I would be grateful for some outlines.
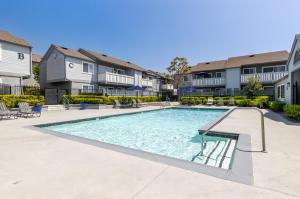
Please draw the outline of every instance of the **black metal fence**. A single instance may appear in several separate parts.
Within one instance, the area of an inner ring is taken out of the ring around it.
[[[39,86],[19,85],[18,85],[0,84],[0,95],[34,95],[42,95],[41,90]]]

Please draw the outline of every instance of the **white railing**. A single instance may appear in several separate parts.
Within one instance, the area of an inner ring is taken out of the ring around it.
[[[152,80],[142,79],[142,86],[147,87],[152,87],[153,85],[153,81]]]
[[[276,81],[280,79],[289,73],[286,71],[284,72],[274,72],[264,73],[248,74],[242,74],[241,77],[241,83],[246,83],[248,82],[250,77],[254,77],[258,78],[261,82],[272,82]]]
[[[173,84],[163,84],[162,87],[163,90],[173,90],[174,88]]]
[[[134,77],[126,75],[119,74],[107,72],[103,73],[98,74],[98,80],[99,82],[110,83],[117,84],[130,85],[134,85]]]
[[[221,85],[225,85],[225,78],[204,78],[200,79],[193,79],[192,82],[192,86],[208,86]]]

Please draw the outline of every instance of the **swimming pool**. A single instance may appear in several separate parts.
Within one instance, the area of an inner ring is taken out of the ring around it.
[[[209,134],[206,139],[204,154],[200,156],[201,142],[198,130],[205,125],[213,121],[225,113],[228,109],[204,109],[170,108],[160,110],[100,118],[96,118],[82,121],[54,124],[43,126],[45,129],[61,133],[80,137],[129,148],[148,152],[179,159],[208,165],[225,169],[229,169],[236,145],[236,137],[224,134]]]

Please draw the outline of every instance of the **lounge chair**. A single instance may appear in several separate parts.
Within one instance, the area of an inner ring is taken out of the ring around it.
[[[147,103],[143,103],[140,99],[137,99],[137,104],[138,102],[139,106],[147,106]]]
[[[217,105],[220,106],[224,106],[224,102],[223,98],[219,98],[218,103]]]
[[[235,102],[234,98],[230,98],[228,104],[230,106],[235,106]]]
[[[13,112],[8,109],[4,103],[4,102],[1,101],[0,104],[0,117],[1,119],[5,117],[8,118],[17,118],[17,114],[18,116],[17,112]]]
[[[208,98],[206,105],[213,105],[213,98]]]
[[[32,110],[27,102],[19,102],[18,104],[21,115],[25,117],[40,117],[41,113],[36,111],[34,111]]]
[[[122,104],[118,101],[120,100],[113,100],[115,101],[114,108],[129,108],[133,106],[129,104]]]
[[[138,103],[136,103],[138,102],[134,99],[132,99],[132,107],[136,108],[140,108],[142,106]]]

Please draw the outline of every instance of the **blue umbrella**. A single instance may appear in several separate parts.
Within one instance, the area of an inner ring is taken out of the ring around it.
[[[134,91],[144,90],[144,88],[140,86],[132,86],[127,89],[129,90],[136,90]]]
[[[128,88],[128,90],[132,90],[137,91],[136,94],[138,98],[138,91],[142,91],[145,89],[143,87],[136,85],[138,86],[132,86]]]

